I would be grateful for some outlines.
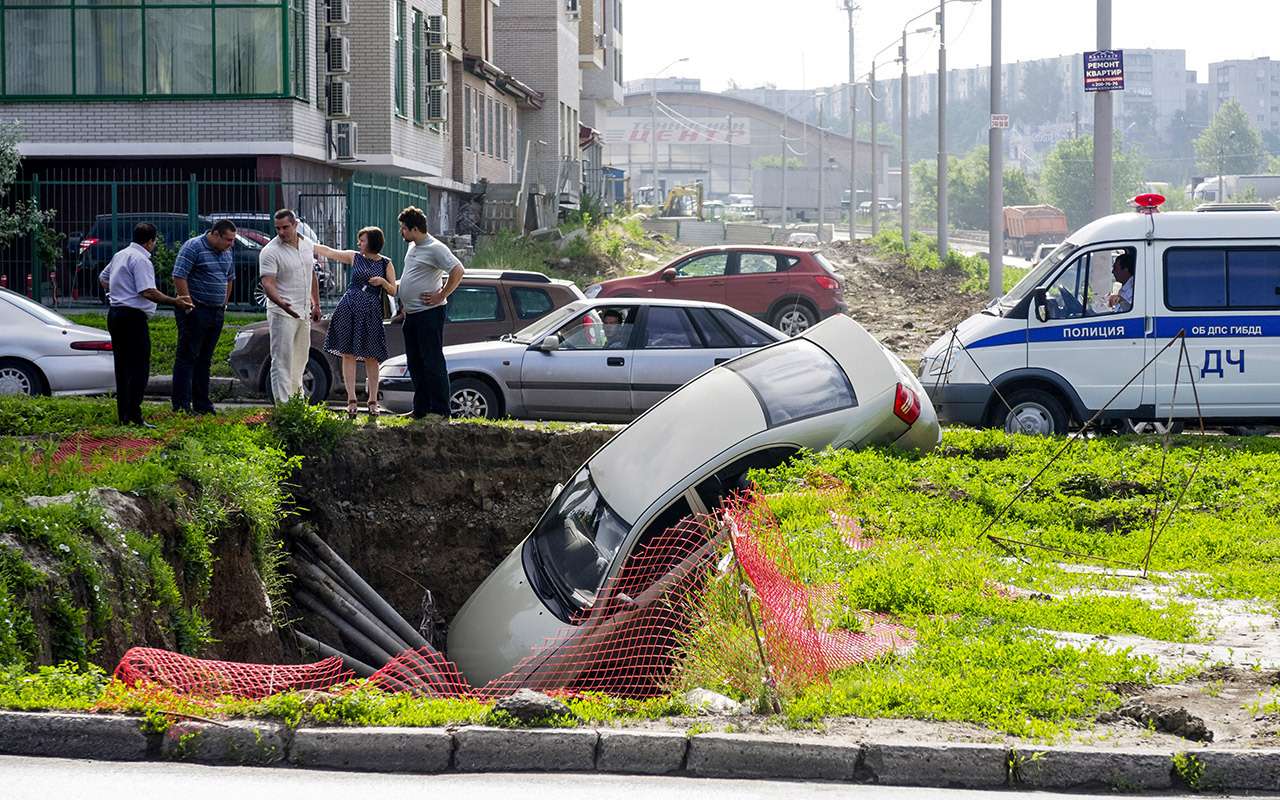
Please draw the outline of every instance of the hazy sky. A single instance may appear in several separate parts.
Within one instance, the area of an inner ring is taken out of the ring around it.
[[[702,78],[704,90],[719,91],[732,79],[745,88],[773,82],[780,88],[808,88],[847,81],[847,19],[841,0],[631,0],[626,0],[624,14],[625,69],[627,81],[646,78],[681,56],[691,59],[667,71],[665,75]],[[1208,62],[1231,58],[1280,57],[1280,0],[1113,0],[1113,48],[1180,48],[1188,51],[1188,69],[1196,69],[1200,82],[1206,80]],[[1004,0],[1004,61],[1025,60],[1091,50],[1096,42],[1095,0]],[[873,52],[894,43],[909,18],[936,5],[937,0],[860,0],[861,10],[856,13],[858,75],[867,72]],[[990,1],[971,3],[952,0],[947,5],[948,67],[968,67],[990,63]],[[909,39],[910,72],[937,71],[937,37],[923,33]],[[893,46],[876,62],[883,64],[897,55]],[[933,22],[931,13],[912,25],[913,29]]]

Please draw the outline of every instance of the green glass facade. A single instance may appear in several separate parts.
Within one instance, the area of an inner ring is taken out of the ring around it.
[[[0,0],[0,68],[0,100],[187,98],[309,97],[309,58],[305,0],[274,0],[270,2],[183,0],[69,0],[65,2]]]

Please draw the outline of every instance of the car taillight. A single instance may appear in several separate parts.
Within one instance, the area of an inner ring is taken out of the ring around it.
[[[110,341],[74,341],[70,343],[70,349],[84,351],[112,351],[112,344]]]
[[[815,276],[815,280],[822,289],[829,290],[837,290],[840,285],[837,279],[824,275]]]
[[[920,416],[921,410],[921,403],[916,393],[911,389],[900,383],[897,385],[894,408],[895,415],[909,426],[914,424]]]
[[[81,240],[79,247],[79,252],[82,254],[92,246],[98,243],[100,240],[96,238],[86,238]]]

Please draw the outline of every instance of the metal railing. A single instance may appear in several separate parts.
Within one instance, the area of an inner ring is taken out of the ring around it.
[[[53,212],[52,236],[19,238],[0,250],[0,284],[53,307],[99,306],[104,302],[97,276],[114,253],[129,244],[135,224],[149,221],[159,229],[162,247],[154,258],[161,281],[167,280],[173,257],[184,240],[207,230],[217,218],[230,218],[241,233],[233,250],[236,277],[232,298],[233,307],[247,311],[262,306],[257,265],[260,249],[274,234],[273,212],[292,207],[318,242],[341,248],[354,248],[357,230],[375,224],[386,233],[385,254],[400,266],[406,247],[398,232],[397,215],[406,205],[427,206],[427,187],[420,182],[356,173],[345,180],[301,182],[261,180],[249,172],[207,171],[200,175],[161,170],[97,170],[71,169],[44,171],[14,185],[9,202],[26,201]],[[332,304],[345,291],[349,276],[346,265],[321,260],[317,265],[323,304]]]

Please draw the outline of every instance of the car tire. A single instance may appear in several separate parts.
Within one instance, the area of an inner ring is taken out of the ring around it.
[[[35,367],[27,363],[15,360],[0,360],[0,396],[34,396],[47,394],[43,378]]]
[[[318,357],[311,355],[308,361],[303,373],[303,392],[311,404],[322,404],[328,399],[330,391],[330,381],[325,366]]]
[[[472,378],[460,378],[451,380],[450,413],[453,418],[476,418],[491,419],[499,416],[499,400],[492,387],[483,381]]]
[[[1224,426],[1222,430],[1225,434],[1233,436],[1265,436],[1269,435],[1277,430],[1276,426],[1270,425],[1238,425],[1234,426]]]
[[[1007,407],[1002,403],[998,405],[994,413],[994,420],[997,427],[1003,427],[1006,433],[1026,433],[1032,435],[1061,435],[1066,433],[1068,424],[1067,412],[1061,401],[1051,393],[1038,389],[1020,389],[1006,395]]]
[[[776,308],[770,319],[770,325],[789,336],[795,336],[803,333],[818,322],[817,313],[803,301],[793,301]]]

